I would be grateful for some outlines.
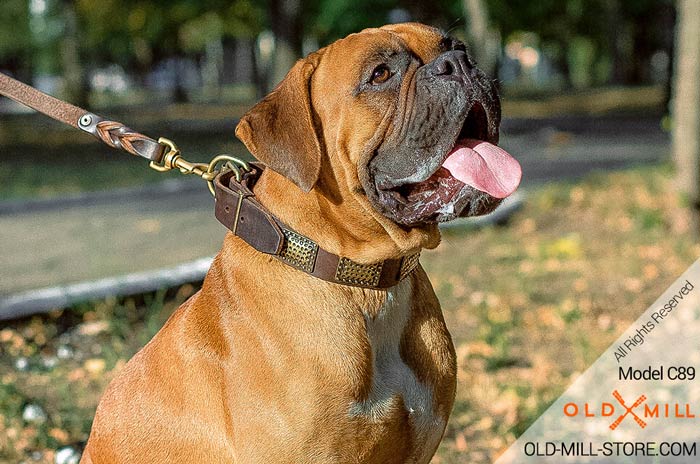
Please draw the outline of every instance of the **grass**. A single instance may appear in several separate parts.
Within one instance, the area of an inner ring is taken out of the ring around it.
[[[439,249],[424,253],[422,261],[441,300],[458,354],[458,392],[454,410],[434,464],[489,463],[516,438],[660,293],[700,255],[700,247],[688,238],[689,223],[673,186],[671,169],[663,165],[587,177],[583,182],[551,184],[532,192],[525,206],[506,227],[492,227],[473,232],[447,232]],[[0,330],[0,463],[14,463],[24,459],[49,463],[60,446],[79,444],[87,438],[92,415],[100,395],[116,371],[156,332],[172,311],[197,289],[190,284],[179,288],[138,297],[100,301],[9,324]],[[21,418],[30,403],[41,407],[46,417],[35,422]]]

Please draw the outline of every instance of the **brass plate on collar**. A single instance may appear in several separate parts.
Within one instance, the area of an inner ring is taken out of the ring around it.
[[[419,263],[420,253],[416,253],[415,255],[405,256],[402,260],[400,271],[400,275],[399,280],[402,280],[409,274],[417,267]]]
[[[318,245],[309,239],[295,232],[286,229],[282,229],[285,239],[279,254],[279,258],[291,265],[309,273],[313,272],[315,262],[318,249]]]
[[[379,283],[383,266],[383,262],[376,263],[368,265],[357,263],[347,258],[341,257],[336,270],[335,278],[338,282],[372,287],[376,287]]]

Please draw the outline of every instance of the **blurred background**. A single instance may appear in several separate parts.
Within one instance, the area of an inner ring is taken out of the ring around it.
[[[435,0],[430,2],[381,0],[232,0],[228,1],[158,0],[3,0],[0,6],[0,72],[156,138],[162,136],[175,140],[188,160],[205,162],[221,152],[251,159],[232,133],[241,115],[280,81],[296,59],[354,31],[391,22],[418,21],[436,26],[465,41],[480,67],[497,81],[504,105],[501,144],[523,163],[522,193],[496,216],[479,221],[464,221],[443,230],[443,244],[421,257],[438,293],[458,351],[459,385],[454,413],[434,463],[491,462],[698,256],[700,143],[700,3],[694,0]],[[0,100],[0,462],[77,462],[100,395],[114,374],[159,328],[175,308],[196,291],[226,232],[213,217],[213,200],[200,180],[151,171],[143,160],[110,149],[86,135],[4,98]]]

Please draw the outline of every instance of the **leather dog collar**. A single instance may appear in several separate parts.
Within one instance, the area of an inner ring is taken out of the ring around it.
[[[249,171],[241,173],[241,180],[237,181],[234,171],[226,171],[217,176],[214,182],[216,203],[215,212],[217,219],[237,236],[259,251],[273,256],[291,266],[323,280],[344,285],[376,289],[394,286],[411,273],[419,264],[419,253],[396,259],[392,259],[370,264],[362,264],[331,253],[321,248],[312,240],[294,231],[280,221],[258,202],[252,190],[263,169],[261,165],[254,163]]]

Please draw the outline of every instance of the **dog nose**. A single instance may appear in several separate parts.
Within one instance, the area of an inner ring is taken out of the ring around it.
[[[454,50],[443,53],[433,60],[430,71],[435,76],[468,76],[471,68],[473,67],[470,62],[466,53],[460,50]]]

